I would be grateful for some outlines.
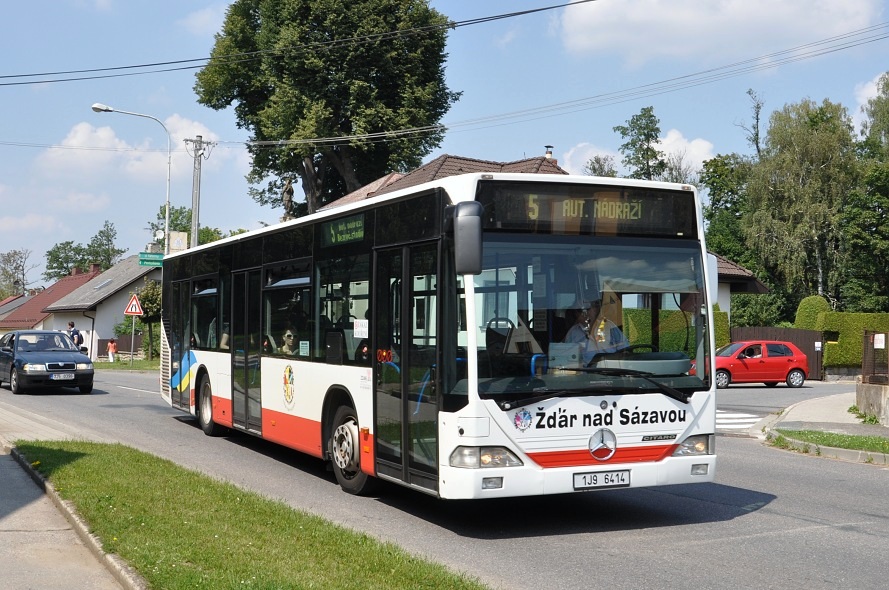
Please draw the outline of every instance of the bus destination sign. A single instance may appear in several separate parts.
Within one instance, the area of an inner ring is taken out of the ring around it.
[[[536,183],[533,188],[520,182],[492,182],[483,184],[478,199],[485,208],[485,227],[489,229],[577,235],[629,235],[696,238],[694,222],[696,205],[693,191],[642,189],[589,185],[555,184],[542,186]]]
[[[326,247],[340,245],[364,240],[365,235],[364,230],[364,213],[328,222],[322,224],[321,231],[322,246]]]

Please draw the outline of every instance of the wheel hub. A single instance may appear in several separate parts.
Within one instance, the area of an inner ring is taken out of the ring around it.
[[[352,471],[356,470],[358,463],[357,448],[358,450],[358,428],[355,422],[350,420],[338,426],[334,432],[332,448],[332,453],[333,459],[339,469],[345,471]]]

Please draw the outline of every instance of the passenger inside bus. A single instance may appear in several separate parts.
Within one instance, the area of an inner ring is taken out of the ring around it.
[[[289,327],[283,335],[283,340],[284,344],[281,346],[280,351],[282,354],[292,355],[296,354],[296,346],[294,342],[294,332],[296,331]]]

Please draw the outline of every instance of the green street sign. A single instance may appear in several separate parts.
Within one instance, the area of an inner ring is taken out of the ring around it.
[[[140,258],[139,263],[140,266],[162,267],[162,260],[146,260]]]
[[[162,261],[165,254],[161,253],[139,252],[139,258],[140,262],[143,261]]]

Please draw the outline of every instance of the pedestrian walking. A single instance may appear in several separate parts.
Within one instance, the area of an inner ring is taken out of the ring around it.
[[[109,362],[115,362],[115,356],[118,350],[118,346],[115,339],[111,338],[107,345],[107,353]]]
[[[68,321],[68,332],[72,340],[77,347],[83,345],[84,340],[82,335],[79,330],[75,327],[75,323],[72,321]]]

